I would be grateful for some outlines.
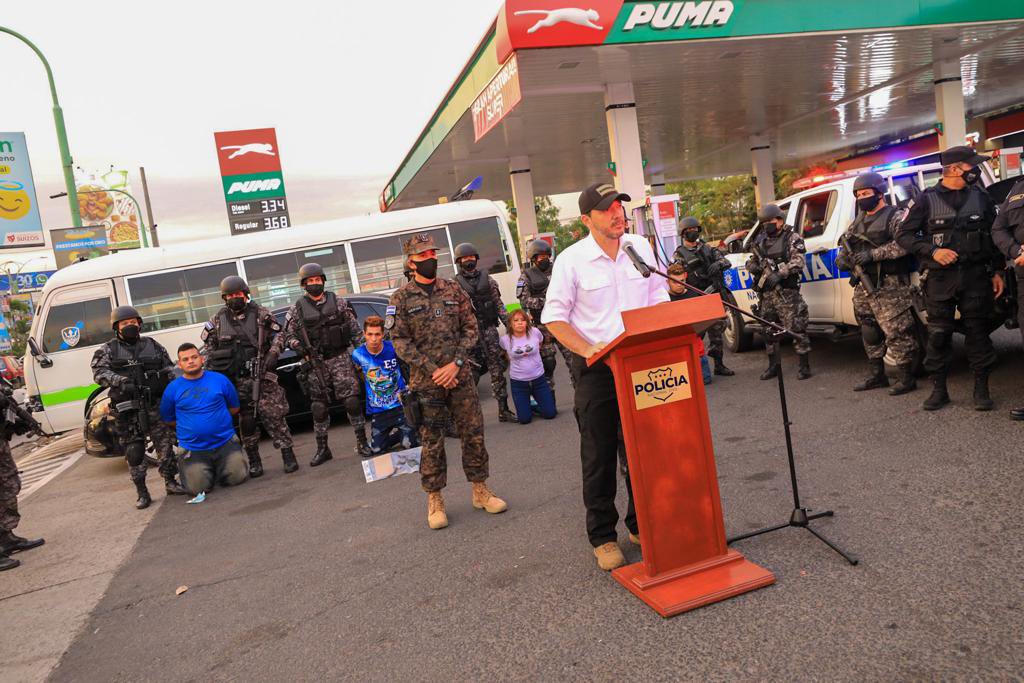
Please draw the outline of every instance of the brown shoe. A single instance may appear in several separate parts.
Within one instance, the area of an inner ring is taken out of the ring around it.
[[[448,519],[446,513],[444,500],[440,492],[430,492],[428,495],[428,526],[435,530],[444,528],[448,526]]]
[[[472,486],[472,504],[475,509],[483,509],[487,512],[493,514],[504,512],[507,508],[506,502],[494,495],[485,482],[474,482]]]
[[[597,547],[593,549],[599,568],[605,571],[610,571],[624,565],[625,559],[618,545],[614,542],[609,542]]]
[[[628,535],[629,541],[637,546],[641,546],[641,542],[640,538],[638,534],[634,534],[630,532]]]

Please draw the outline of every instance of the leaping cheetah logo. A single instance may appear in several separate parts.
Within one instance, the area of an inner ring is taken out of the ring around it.
[[[526,31],[530,35],[542,28],[549,28],[561,23],[568,23],[597,30],[603,30],[603,27],[595,23],[600,20],[600,15],[596,10],[571,7],[551,10],[524,10],[515,12],[515,16],[528,15],[545,15]]]

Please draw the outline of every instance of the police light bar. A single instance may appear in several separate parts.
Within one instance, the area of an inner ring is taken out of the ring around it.
[[[792,187],[796,190],[802,190],[815,187],[826,182],[844,178],[850,175],[848,172],[834,172],[836,173],[821,174],[810,176],[794,181]]]
[[[870,169],[875,172],[909,167],[911,162],[904,160],[873,166]]]

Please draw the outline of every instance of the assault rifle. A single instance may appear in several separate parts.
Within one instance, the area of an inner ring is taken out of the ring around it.
[[[779,272],[779,265],[774,261],[766,257],[759,251],[754,250],[759,262],[761,275],[753,285],[753,289],[760,293],[766,291],[765,286],[771,275]]]
[[[142,363],[134,360],[125,362],[124,369],[129,375],[130,381],[135,385],[135,391],[132,397],[116,404],[114,408],[118,415],[126,416],[131,433],[123,440],[125,444],[138,440],[145,442],[150,429],[148,411],[151,404],[151,389],[147,382],[147,374]]]
[[[311,365],[319,380],[323,391],[329,396],[331,393],[331,386],[327,381],[324,372],[324,361],[317,348],[311,343],[306,329],[304,323],[300,323],[298,327],[302,342],[306,349],[306,358],[303,362]]]
[[[13,395],[13,387],[6,378],[0,378],[0,400],[5,410],[3,428],[4,438],[10,439],[11,434],[23,434],[31,432],[41,436],[55,436],[45,432],[42,427],[29,412],[18,404]]]
[[[258,407],[261,395],[262,382],[265,371],[263,365],[265,361],[264,345],[265,339],[265,329],[268,321],[263,321],[258,326],[256,355],[250,361],[250,373],[253,383],[252,398],[253,402],[254,418],[258,419],[259,415],[259,409]]]
[[[858,280],[863,285],[865,290],[868,295],[874,294],[876,287],[862,266],[857,264],[854,259],[855,253],[852,247],[850,233],[844,233],[839,239],[839,244],[847,256],[850,263],[850,271]],[[872,242],[862,235],[854,235],[871,246],[875,246]]]

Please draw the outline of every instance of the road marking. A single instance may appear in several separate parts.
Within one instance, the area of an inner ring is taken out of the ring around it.
[[[16,462],[20,473],[22,484],[22,489],[19,495],[19,501],[23,501],[71,466],[85,453],[83,447],[69,453],[54,452],[50,449],[44,448],[39,452],[30,454]]]

